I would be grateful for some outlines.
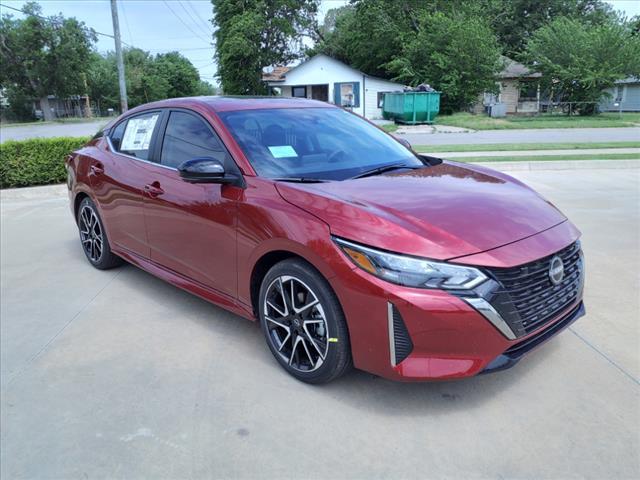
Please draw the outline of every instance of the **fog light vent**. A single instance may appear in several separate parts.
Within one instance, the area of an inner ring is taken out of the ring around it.
[[[409,335],[408,331],[400,313],[396,307],[392,304],[388,302],[388,322],[390,349],[390,359],[393,366],[397,365],[407,358],[413,349],[413,344]]]

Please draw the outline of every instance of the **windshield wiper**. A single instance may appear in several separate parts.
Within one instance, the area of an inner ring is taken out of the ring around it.
[[[328,180],[314,178],[300,177],[277,177],[275,178],[271,178],[271,180],[278,181],[290,182],[299,183],[325,183],[330,181]]]
[[[413,169],[421,168],[423,167],[407,165],[403,163],[395,163],[377,167],[360,173],[348,179],[356,179],[375,175],[380,174],[385,172],[402,168]]]

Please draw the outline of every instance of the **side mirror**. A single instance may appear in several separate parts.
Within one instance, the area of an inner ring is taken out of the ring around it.
[[[221,161],[211,157],[200,157],[185,161],[178,166],[178,171],[182,179],[191,183],[208,183],[231,184],[237,184],[240,180],[239,176],[226,174],[224,166]]]
[[[407,149],[412,150],[412,147],[409,141],[404,138],[400,138],[396,137],[399,142],[407,148]]]

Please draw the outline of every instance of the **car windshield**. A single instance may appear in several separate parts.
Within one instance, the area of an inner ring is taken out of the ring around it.
[[[301,180],[343,180],[357,176],[377,168],[389,166],[413,168],[424,166],[423,162],[409,150],[391,137],[357,116],[337,108],[302,108],[298,109],[267,109],[220,112],[219,115],[243,150],[258,175],[270,178],[289,178]],[[380,173],[394,169],[380,168]]]

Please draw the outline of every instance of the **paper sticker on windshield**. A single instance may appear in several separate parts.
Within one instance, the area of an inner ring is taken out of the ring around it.
[[[296,152],[292,146],[288,145],[281,146],[270,146],[268,147],[273,157],[276,158],[297,157],[298,156]]]
[[[120,149],[125,151],[148,150],[155,125],[160,114],[155,114],[147,117],[135,118],[129,120],[122,140]]]

